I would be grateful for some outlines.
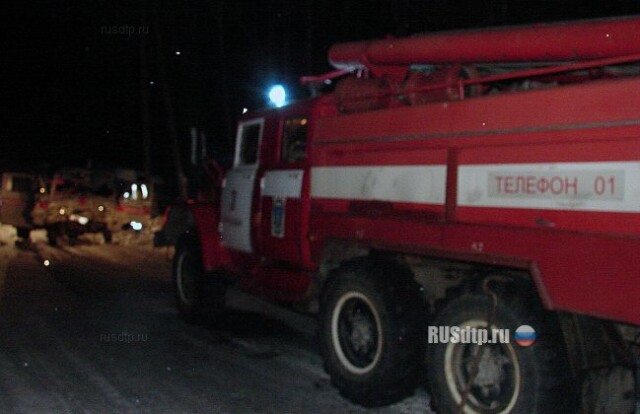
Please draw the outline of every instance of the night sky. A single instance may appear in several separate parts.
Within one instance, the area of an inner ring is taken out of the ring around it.
[[[2,62],[3,69],[1,94],[0,165],[22,168],[71,165],[82,166],[90,160],[95,165],[142,168],[141,111],[141,42],[146,44],[154,172],[161,175],[171,171],[166,110],[163,104],[159,52],[164,59],[178,134],[185,153],[191,126],[205,131],[210,142],[210,151],[220,158],[229,152],[233,123],[244,107],[254,109],[265,105],[267,86],[276,82],[285,84],[297,98],[304,98],[305,90],[296,84],[301,75],[322,73],[331,70],[326,59],[327,47],[336,42],[450,29],[631,14],[640,12],[640,1],[577,1],[543,0],[535,1],[373,0],[363,1],[312,0],[160,1],[91,1],[52,0],[45,2],[18,2],[3,5],[2,15],[4,31]]]

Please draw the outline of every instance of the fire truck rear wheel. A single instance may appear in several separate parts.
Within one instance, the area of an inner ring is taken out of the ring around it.
[[[173,281],[178,311],[182,319],[190,323],[198,323],[205,322],[221,311],[224,306],[226,287],[222,282],[213,275],[205,275],[203,268],[198,244],[192,241],[178,243],[173,261]]]
[[[556,318],[551,314],[545,314],[537,301],[528,299],[535,296],[535,291],[527,290],[527,294],[500,295],[492,326],[487,333],[490,340],[492,328],[510,329],[509,343],[502,343],[497,335],[493,344],[464,343],[461,335],[455,342],[437,336],[438,343],[428,344],[427,375],[434,408],[437,412],[459,412],[467,414],[548,413],[570,413],[577,406],[575,396],[568,386],[570,368]],[[436,327],[485,328],[493,305],[491,298],[483,293],[467,293],[450,301],[437,315],[431,326]],[[520,325],[528,325],[535,328],[537,339],[532,345],[525,347],[515,343],[513,334]]]
[[[379,260],[358,259],[342,266],[329,281],[323,293],[320,312],[319,342],[326,369],[335,385],[346,398],[365,406],[379,406],[392,403],[406,397],[415,389],[423,364],[425,347],[426,309],[419,286],[408,271],[395,264]]]

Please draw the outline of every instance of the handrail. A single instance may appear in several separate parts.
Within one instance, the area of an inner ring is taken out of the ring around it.
[[[458,81],[435,84],[400,90],[392,90],[373,95],[348,98],[342,100],[350,102],[375,98],[381,98],[408,94],[412,93],[425,92],[444,89],[452,87],[457,87],[461,92],[459,95],[460,100],[464,100],[464,87],[466,86],[490,83],[507,80],[529,78],[587,69],[640,61],[640,54],[634,54],[625,56],[599,59],[550,67],[539,68],[523,70],[501,74],[465,79],[459,79]]]

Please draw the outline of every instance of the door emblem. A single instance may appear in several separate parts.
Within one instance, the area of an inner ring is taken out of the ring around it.
[[[274,197],[273,200],[272,212],[271,221],[271,236],[279,238],[284,238],[285,232],[285,223],[286,201],[286,197]]]
[[[236,190],[232,190],[230,194],[231,198],[230,202],[229,211],[235,211],[236,209],[237,196],[237,192]]]

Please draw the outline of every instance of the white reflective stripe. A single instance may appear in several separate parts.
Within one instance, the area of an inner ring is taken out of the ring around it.
[[[317,198],[367,200],[435,204],[444,204],[446,189],[446,165],[417,165],[415,166],[362,166],[316,167],[311,169],[311,196]]]
[[[473,207],[523,208],[542,209],[623,212],[640,212],[640,160],[627,162],[592,162],[464,165],[459,167],[458,176],[458,206]]]
[[[281,170],[267,171],[264,176],[261,183],[262,195],[272,197],[300,198],[301,194],[304,171],[301,169],[290,169],[288,170]]]

